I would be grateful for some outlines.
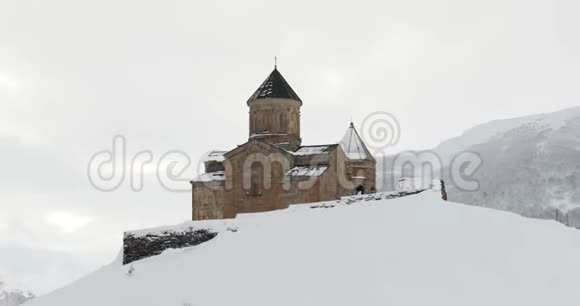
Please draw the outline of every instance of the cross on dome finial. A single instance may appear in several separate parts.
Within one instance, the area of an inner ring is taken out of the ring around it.
[[[275,63],[275,64],[274,68],[277,69],[277,57],[276,56],[274,57]]]

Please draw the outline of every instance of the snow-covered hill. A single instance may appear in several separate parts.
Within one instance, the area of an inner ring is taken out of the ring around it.
[[[444,161],[448,162],[456,154],[472,146],[488,142],[493,139],[501,137],[510,131],[525,128],[530,128],[538,132],[549,130],[556,131],[567,125],[570,121],[574,121],[580,119],[580,106],[551,113],[543,114],[539,114],[515,118],[496,120],[478,125],[466,131],[462,135],[447,140],[443,142],[433,150],[441,155]]]
[[[232,220],[191,222],[195,227],[211,227],[220,232],[217,237],[200,245],[184,249],[167,251],[161,255],[141,260],[122,267],[121,259],[62,289],[28,302],[26,306],[103,306],[264,305],[349,305],[527,305],[569,305],[580,300],[578,277],[580,270],[580,231],[549,220],[528,219],[511,213],[442,201],[439,192],[426,191],[420,194],[389,200],[361,201],[348,205],[313,204],[293,206],[289,209],[265,213],[242,215]],[[222,230],[234,226],[236,231]]]
[[[30,292],[25,291],[8,287],[4,282],[0,280],[0,306],[17,306],[22,304],[28,300],[34,298],[34,294]]]
[[[467,150],[477,152],[483,160],[483,164],[474,177],[480,182],[480,189],[474,192],[461,190],[453,186],[453,182],[447,177],[449,198],[453,201],[511,211],[527,216],[533,217],[555,219],[570,225],[580,227],[580,106],[553,113],[490,122],[470,129],[460,136],[446,141],[434,150],[448,162],[458,152]]]

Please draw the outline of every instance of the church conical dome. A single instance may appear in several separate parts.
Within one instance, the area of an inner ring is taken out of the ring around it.
[[[248,100],[248,103],[255,100],[267,98],[281,98],[292,99],[297,101],[302,102],[302,101],[280,73],[275,66],[274,69],[266,79]]]
[[[356,130],[352,121],[347,131],[341,141],[340,144],[348,159],[354,160],[358,160],[373,159],[370,153],[366,147],[363,141]]]

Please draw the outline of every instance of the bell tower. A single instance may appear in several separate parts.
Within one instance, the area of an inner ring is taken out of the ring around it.
[[[300,109],[302,105],[302,101],[282,76],[275,65],[274,69],[270,74],[255,92],[247,101],[249,108],[249,139],[258,139],[272,144],[276,144],[287,148],[293,150],[301,145],[300,130]]]

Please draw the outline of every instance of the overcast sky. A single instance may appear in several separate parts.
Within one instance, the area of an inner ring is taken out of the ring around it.
[[[432,148],[445,139],[461,134],[465,129],[490,120],[553,111],[578,105],[580,96],[580,2],[575,0],[515,1],[502,0],[468,1],[287,1],[61,1],[4,0],[0,2],[0,277],[43,294],[113,260],[120,250],[122,230],[181,222],[190,217],[190,194],[165,191],[151,179],[142,192],[132,192],[126,183],[116,192],[103,193],[90,186],[86,171],[89,159],[97,151],[110,148],[114,134],[126,136],[129,155],[141,150],[151,150],[156,159],[169,150],[183,150],[195,160],[210,148],[228,150],[247,140],[248,114],[246,100],[273,69],[273,57],[278,56],[278,68],[302,100],[302,137],[305,144],[337,142],[352,119],[357,125],[373,111],[387,111],[396,116],[401,126],[400,143],[393,150]]]

